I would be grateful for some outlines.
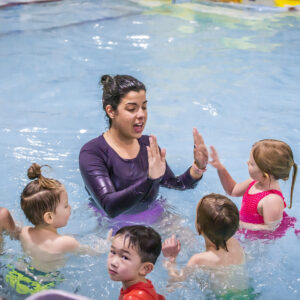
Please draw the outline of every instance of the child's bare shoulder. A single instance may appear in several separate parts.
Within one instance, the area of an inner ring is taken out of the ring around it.
[[[58,236],[55,240],[54,245],[58,252],[62,253],[67,252],[75,252],[78,248],[79,244],[77,240],[74,237],[66,235],[62,235],[64,236]]]
[[[27,239],[29,236],[29,232],[30,228],[33,228],[29,226],[24,226],[26,227],[22,227],[20,231],[20,239]]]
[[[209,266],[217,264],[219,259],[218,258],[214,253],[210,251],[206,251],[206,252],[199,253],[192,256],[189,261],[188,264],[188,266]]]
[[[271,206],[269,207],[277,206],[282,209],[283,207],[284,209],[284,202],[281,196],[277,194],[273,193],[270,194],[264,197],[261,201],[264,207],[265,206]]]

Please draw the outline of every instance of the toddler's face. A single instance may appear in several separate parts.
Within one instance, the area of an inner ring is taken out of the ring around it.
[[[255,161],[252,154],[252,151],[251,151],[249,159],[247,163],[248,165],[248,169],[250,177],[255,180],[260,181],[264,178],[263,176],[263,172],[260,170]]]
[[[68,202],[68,197],[67,193],[65,189],[63,189],[63,190],[60,194],[60,199],[59,203],[56,208],[56,210],[54,214],[54,220],[53,224],[55,228],[58,228],[66,226],[67,223],[71,213],[71,208]]]
[[[129,238],[125,239],[125,235],[116,235],[113,239],[110,251],[107,262],[107,267],[110,278],[115,281],[122,281],[124,286],[129,286],[139,279],[140,272],[143,266],[139,255],[136,248],[131,245],[129,246]]]

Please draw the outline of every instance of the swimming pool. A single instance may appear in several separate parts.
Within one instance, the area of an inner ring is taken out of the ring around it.
[[[81,145],[100,134],[107,128],[100,102],[99,78],[103,74],[131,74],[147,84],[149,105],[149,116],[145,134],[157,134],[160,146],[167,148],[167,160],[175,173],[182,173],[192,163],[192,127],[198,127],[208,145],[216,146],[223,161],[236,180],[246,179],[248,174],[246,163],[251,145],[257,140],[269,137],[283,139],[293,148],[296,163],[300,164],[299,86],[300,68],[299,51],[300,13],[275,10],[242,9],[236,6],[212,4],[172,5],[166,3],[157,7],[149,6],[153,2],[121,1],[114,0],[94,1],[65,0],[46,4],[16,6],[0,10],[0,99],[1,103],[0,122],[1,186],[0,205],[10,209],[15,219],[27,224],[19,205],[19,195],[26,182],[26,170],[33,161],[49,164],[54,168],[50,175],[64,182],[69,194],[72,213],[68,226],[59,231],[66,234],[75,234],[82,242],[93,243],[99,237],[105,237],[106,229],[99,228],[97,218],[88,207],[88,200],[78,168],[78,156]],[[291,227],[283,238],[269,242],[243,240],[248,259],[247,266],[251,286],[261,299],[298,299],[300,291],[299,239]],[[72,257],[60,271],[64,278],[57,288],[87,296],[93,299],[117,299],[120,283],[110,281],[105,268],[106,255],[99,257]],[[204,179],[195,190],[180,192],[161,188],[161,195],[166,198],[172,212],[179,214],[183,226],[194,230],[195,207],[200,197],[209,192],[223,192],[215,170],[209,167]],[[169,299],[203,299],[214,296],[206,282],[193,279],[170,290],[166,287],[167,273],[162,266],[160,257],[153,273],[149,276],[158,290]],[[3,277],[7,272],[7,266],[23,256],[19,243],[5,238],[5,253],[1,256],[0,287],[8,299],[22,299],[26,296],[17,295],[5,282]],[[185,241],[179,262],[183,264],[190,255],[205,245],[199,237],[198,244],[192,245]],[[295,185],[293,209],[286,212],[300,220],[299,177]],[[281,185],[287,199],[289,196],[290,181]],[[240,199],[233,200],[240,206]],[[294,227],[300,229],[298,221]]]

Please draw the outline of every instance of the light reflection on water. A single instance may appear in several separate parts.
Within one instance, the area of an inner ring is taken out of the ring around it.
[[[85,142],[105,131],[107,127],[101,107],[98,80],[102,74],[131,74],[146,83],[149,103],[149,117],[145,134],[156,133],[161,147],[166,147],[168,163],[176,174],[182,173],[192,163],[192,127],[198,127],[208,145],[215,145],[223,162],[237,181],[246,179],[248,174],[246,164],[251,146],[257,140],[268,137],[282,139],[292,146],[296,162],[300,162],[299,123],[299,91],[300,61],[296,59],[299,53],[299,13],[245,10],[217,4],[201,4],[197,9],[168,5],[157,8],[149,8],[130,1],[65,1],[44,5],[34,5],[2,10],[0,19],[1,109],[0,127],[1,181],[0,205],[10,209],[15,219],[27,225],[19,204],[20,193],[27,182],[26,171],[32,162],[52,165],[47,175],[58,179],[67,187],[72,213],[68,226],[59,230],[63,234],[74,234],[80,241],[89,243],[106,235],[107,227],[99,228],[97,218],[88,207],[88,197],[79,174],[78,163],[78,151]],[[299,240],[291,227],[283,238],[274,241],[242,240],[246,255],[250,285],[263,299],[281,297],[297,300],[300,290],[299,266],[296,261],[299,251]],[[167,199],[168,207],[162,222],[153,226],[166,238],[174,232],[182,238],[182,249],[178,264],[182,267],[193,253],[204,249],[204,240],[196,235],[194,228],[195,208],[198,201],[203,195],[212,192],[224,193],[215,172],[210,167],[196,189],[182,192],[161,188],[161,195]],[[98,258],[85,256],[71,257],[60,271],[66,279],[56,287],[97,299],[117,299],[121,283],[111,282],[106,271],[106,254]],[[167,285],[168,276],[160,257],[150,278],[158,290],[170,299],[197,299],[214,298],[208,274],[203,272],[181,284]],[[11,291],[2,278],[7,271],[6,265],[24,257],[19,243],[5,238],[4,253],[1,257],[0,285],[8,298],[24,299]],[[287,213],[300,219],[299,186],[299,179],[295,188],[293,209]],[[291,181],[280,184],[288,200]],[[233,199],[239,207],[241,200]],[[294,228],[300,228],[298,221]]]

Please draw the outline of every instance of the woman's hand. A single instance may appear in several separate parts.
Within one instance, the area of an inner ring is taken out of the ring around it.
[[[202,137],[199,133],[196,128],[193,129],[194,145],[194,160],[197,167],[197,168],[205,170],[204,169],[206,168],[208,161],[208,152],[206,146]]]
[[[157,179],[161,177],[165,174],[166,168],[166,160],[165,158],[166,154],[166,150],[164,149],[159,150],[156,137],[152,135],[149,138],[150,145],[148,147],[147,145],[148,159],[148,177],[151,179]]]
[[[214,168],[218,169],[222,168],[222,165],[219,159],[218,154],[216,150],[213,146],[210,146],[210,151],[211,149],[210,156],[211,160],[209,162]]]
[[[180,251],[181,247],[180,241],[175,239],[175,235],[171,235],[173,236],[167,239],[166,239],[162,245],[162,252],[164,257],[168,258],[171,262],[175,262],[176,258]]]

